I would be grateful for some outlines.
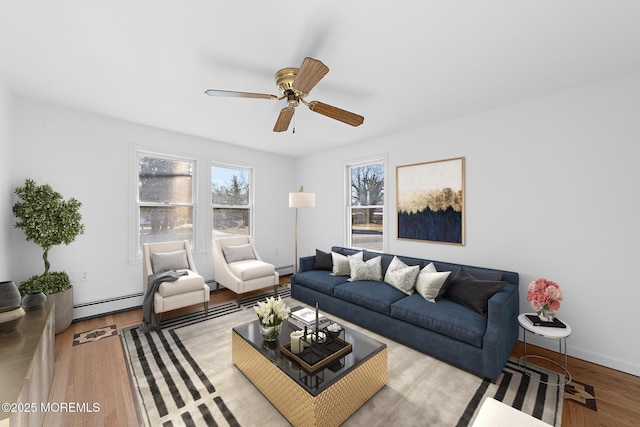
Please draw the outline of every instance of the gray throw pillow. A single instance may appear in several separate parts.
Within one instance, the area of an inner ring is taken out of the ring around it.
[[[343,255],[336,252],[331,252],[332,260],[332,271],[331,275],[336,276],[350,276],[350,267],[349,258],[352,257],[362,260],[363,252],[359,252],[349,257]]]
[[[163,253],[155,253],[151,254],[151,260],[152,268],[154,273],[159,273],[171,270],[188,269],[189,267],[187,259],[186,250],[178,250],[178,251]]]
[[[385,282],[406,294],[410,295],[414,293],[414,289],[418,275],[420,271],[419,265],[409,266],[402,261],[395,255],[388,267],[384,279]]]
[[[381,263],[382,257],[378,256],[367,261],[363,261],[361,256],[357,257],[356,255],[348,256],[350,269],[350,277],[349,281],[364,280],[382,281],[382,272]]]
[[[416,291],[426,300],[430,302],[436,302],[436,298],[444,283],[445,283],[451,272],[450,271],[438,272],[437,271],[433,263],[430,263],[419,272],[416,282]]]
[[[223,252],[227,263],[231,263],[242,260],[257,259],[253,251],[251,244],[242,244],[244,245],[227,246],[223,248]]]

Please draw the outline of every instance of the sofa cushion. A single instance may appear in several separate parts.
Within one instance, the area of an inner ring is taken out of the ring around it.
[[[388,285],[381,281],[368,281],[354,281],[339,285],[334,288],[334,295],[339,298],[384,314],[389,315],[391,304],[403,298],[408,298],[404,293]]]
[[[229,268],[236,276],[244,281],[272,275],[275,273],[275,269],[274,265],[261,261],[252,259],[233,262],[228,264]]]
[[[416,291],[427,301],[435,303],[438,299],[438,297],[441,293],[441,291],[450,275],[451,271],[439,272],[437,271],[433,263],[430,263],[420,271],[416,281]]]
[[[343,284],[347,281],[347,277],[343,276],[333,276],[328,271],[320,270],[310,270],[304,272],[295,274],[295,283],[302,286],[330,295],[334,295],[334,288],[339,285]]]
[[[416,293],[392,304],[390,313],[391,317],[411,323],[452,338],[481,348],[487,324],[487,318],[478,313],[450,300],[444,299],[435,304],[428,302],[420,294]]]
[[[316,248],[316,254],[315,256],[313,269],[318,270],[326,270],[331,271],[333,266],[332,256],[331,253],[327,253],[320,250]]]
[[[458,272],[451,282],[445,295],[446,298],[464,305],[485,316],[488,311],[488,300],[497,292],[503,289],[507,282],[495,280],[479,280],[470,273],[467,269],[463,267]]]
[[[350,281],[363,280],[367,280],[382,281],[381,259],[380,255],[367,261],[360,259],[355,255],[353,256],[349,256],[350,276]]]
[[[227,263],[232,263],[238,261],[256,259],[253,249],[251,244],[245,244],[241,245],[228,246],[223,247],[223,252],[225,259]]]
[[[155,253],[151,254],[151,259],[152,269],[154,273],[159,273],[171,270],[189,269],[189,264],[188,264],[186,251],[185,249],[176,251],[163,253]]]
[[[204,281],[203,277],[187,269],[187,276],[181,276],[175,281],[159,283],[158,293],[164,297],[182,294],[193,291],[202,290],[204,289]]]
[[[387,269],[384,277],[384,281],[399,290],[408,295],[414,294],[415,290],[416,280],[420,271],[420,266],[418,265],[409,266],[402,261],[396,256],[394,256]]]

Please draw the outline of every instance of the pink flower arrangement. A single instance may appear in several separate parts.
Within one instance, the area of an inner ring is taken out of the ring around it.
[[[543,278],[541,278],[530,283],[528,289],[528,294],[527,299],[530,303],[533,309],[540,313],[543,309],[547,310],[550,309],[556,312],[560,307],[560,303],[563,299],[562,292],[561,292],[557,283]]]

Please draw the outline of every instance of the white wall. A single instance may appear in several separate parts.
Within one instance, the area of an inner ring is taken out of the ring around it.
[[[0,281],[13,280],[12,276],[13,272],[11,264],[10,249],[11,245],[10,238],[11,232],[13,225],[13,216],[11,208],[11,204],[13,188],[10,184],[11,144],[11,96],[1,76],[0,78],[0,208]]]
[[[19,98],[15,103],[15,133],[10,184],[11,189],[23,184],[26,178],[31,178],[40,184],[48,183],[66,199],[74,197],[83,203],[81,210],[86,231],[69,246],[61,245],[51,249],[49,255],[52,271],[68,271],[74,282],[74,305],[135,294],[142,292],[141,262],[129,258],[131,225],[130,219],[134,194],[132,190],[135,146],[194,157],[197,162],[200,202],[197,212],[198,218],[205,222],[210,210],[210,197],[207,192],[210,185],[208,168],[211,161],[231,162],[254,167],[256,192],[254,237],[258,251],[265,260],[279,266],[291,266],[293,259],[293,212],[288,207],[288,192],[294,190],[293,174],[294,164],[293,159],[108,118],[88,113]],[[22,230],[13,230],[11,239],[15,277],[17,282],[44,271],[40,248],[32,242],[26,242]],[[199,272],[207,279],[214,278],[210,239],[199,235],[194,256]],[[79,280],[81,271],[88,272],[88,280]]]
[[[307,191],[316,192],[316,208],[305,211],[301,223],[301,253],[310,254],[317,248],[328,250],[331,245],[344,243],[343,189],[344,166],[348,161],[373,153],[388,153],[386,192],[388,251],[395,253],[515,271],[520,273],[521,312],[532,312],[526,300],[527,283],[543,276],[557,281],[566,296],[558,315],[574,329],[567,346],[571,355],[640,376],[640,323],[637,319],[640,284],[635,270],[639,257],[640,225],[636,218],[640,209],[640,169],[637,164],[640,159],[640,73],[628,76],[381,138],[357,145],[300,159],[297,164],[297,176]],[[464,155],[466,164],[466,246],[396,240],[395,197],[395,166],[450,158]],[[542,341],[538,343],[557,350],[557,343]]]

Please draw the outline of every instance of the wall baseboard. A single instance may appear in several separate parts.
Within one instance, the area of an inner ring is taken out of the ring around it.
[[[73,310],[73,322],[115,313],[125,311],[142,307],[144,296],[143,292],[134,294],[74,305]],[[288,275],[292,274],[293,266],[276,267],[276,271],[281,275]],[[215,292],[216,285],[214,280],[207,280],[206,283],[210,288],[211,292]],[[219,289],[225,289],[221,285]]]
[[[129,295],[81,304],[74,305],[73,310],[73,320],[76,321],[104,315],[115,312],[124,311],[135,308],[141,307],[143,302],[144,293],[138,293]]]
[[[293,265],[290,265],[286,266],[276,267],[276,270],[280,276],[293,274]]]

